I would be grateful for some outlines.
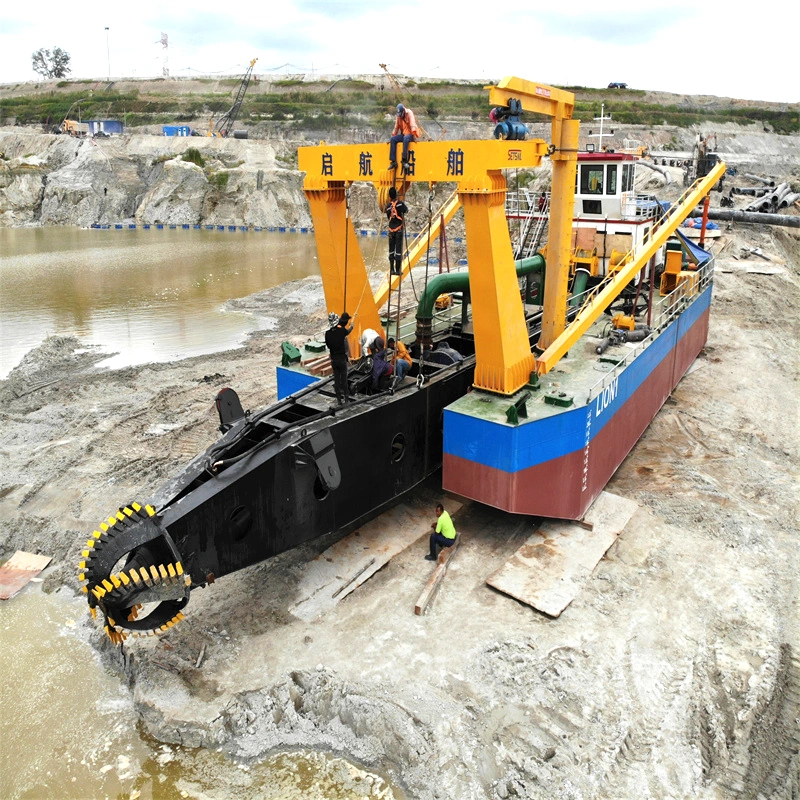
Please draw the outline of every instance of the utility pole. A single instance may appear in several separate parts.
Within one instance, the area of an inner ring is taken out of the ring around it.
[[[160,42],[162,46],[162,77],[169,77],[168,54],[168,34],[163,32],[162,31]]]
[[[108,76],[108,80],[110,83],[110,58],[109,35],[109,27],[105,27],[106,36],[107,50],[107,56]]]

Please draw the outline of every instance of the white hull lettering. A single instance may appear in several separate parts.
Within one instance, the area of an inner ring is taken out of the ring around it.
[[[601,392],[596,398],[595,417],[597,417],[616,399],[618,392],[618,386],[619,378],[615,378],[612,383]]]

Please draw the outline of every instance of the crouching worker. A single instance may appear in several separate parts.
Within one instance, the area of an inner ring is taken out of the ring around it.
[[[395,338],[388,338],[387,345],[389,349],[396,352],[396,357],[394,361],[394,370],[399,382],[402,381],[411,368],[413,362],[409,353],[406,347],[402,341],[395,342]]]
[[[430,553],[425,556],[426,560],[433,561],[437,561],[437,550],[439,546],[443,548],[452,546],[456,540],[456,531],[449,513],[445,511],[442,504],[437,504],[436,508],[437,522],[431,524],[432,532],[430,536]]]
[[[389,388],[389,378],[392,373],[392,365],[388,360],[384,344],[382,337],[378,336],[374,341],[371,348],[373,363],[372,385],[373,391],[382,391]]]

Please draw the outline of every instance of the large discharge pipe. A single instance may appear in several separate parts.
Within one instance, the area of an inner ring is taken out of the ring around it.
[[[436,298],[443,293],[469,290],[469,272],[455,272],[453,273],[441,273],[428,282],[427,286],[420,298],[416,315],[417,321],[417,338],[424,343],[430,343],[431,331],[431,325]],[[516,274],[521,277],[538,272],[544,276],[545,259],[542,255],[538,254],[528,258],[522,259],[515,262]]]
[[[708,218],[714,220],[773,225],[800,228],[800,216],[791,216],[779,214],[747,212],[748,211],[716,209],[710,209],[708,213]]]

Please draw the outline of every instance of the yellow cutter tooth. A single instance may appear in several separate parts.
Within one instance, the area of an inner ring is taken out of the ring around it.
[[[175,618],[176,621],[180,621],[184,619],[185,617],[182,612],[178,612],[178,613]]]
[[[102,532],[95,530],[92,535],[95,539],[98,539],[102,536]]]
[[[126,516],[130,517],[133,515],[133,511],[128,507],[126,507],[122,509],[122,511]]]
[[[183,569],[181,562],[177,562],[176,567],[176,571],[178,575],[182,575],[184,570]]]
[[[107,592],[113,591],[113,586],[108,580],[104,579],[103,578],[102,583],[103,587],[105,588]]]
[[[166,579],[168,576],[167,570],[165,569],[164,565],[159,565],[158,569],[162,579]]]
[[[168,573],[170,578],[175,578],[176,576],[176,572],[174,567],[171,563],[167,565],[167,567]]]
[[[132,505],[133,510],[138,513],[142,509],[141,505],[136,502],[133,502]]]
[[[110,578],[110,579],[113,584],[115,588],[120,588],[121,584],[122,585],[120,580],[117,575],[111,573]]]
[[[86,547],[90,549],[94,549],[95,543],[94,539],[89,539],[88,541],[87,539]]]
[[[151,564],[150,569],[150,573],[153,580],[157,582],[159,581],[159,575],[157,570],[155,566]]]
[[[114,626],[116,626],[116,624],[115,620],[111,617],[109,615],[108,619],[108,623],[113,627]]]
[[[191,582],[191,577],[188,575],[186,575],[184,581],[185,579],[185,585],[188,586],[186,587],[191,586],[192,580]]]
[[[104,522],[100,522],[100,527],[103,532],[107,532],[109,530],[109,526]]]
[[[78,577],[79,580],[82,581],[87,580],[86,574],[84,573],[80,573]]]
[[[89,556],[89,551],[88,549],[86,550],[82,550],[81,552],[81,556],[84,558],[88,558]]]
[[[105,595],[105,591],[101,586],[97,586],[92,588],[92,592],[98,601]]]
[[[149,516],[155,516],[156,513],[154,508],[149,504],[148,503],[145,507],[145,508]]]
[[[121,572],[118,576],[124,586],[128,586],[131,582],[125,572]]]
[[[115,516],[117,520],[123,522],[125,521],[125,517],[121,510],[117,512]]]
[[[138,586],[141,582],[139,575],[135,569],[131,569],[130,573],[130,577],[131,577],[134,583],[134,584]]]
[[[151,580],[149,575],[145,567],[140,567],[140,574],[143,581],[149,586],[151,585]]]
[[[86,586],[82,586],[81,589],[81,591],[88,594],[88,589]]]
[[[86,562],[84,561],[80,561],[78,565],[78,568],[81,569],[86,569]]]
[[[94,620],[95,618],[96,620],[96,610],[94,607],[90,607],[90,612]]]

